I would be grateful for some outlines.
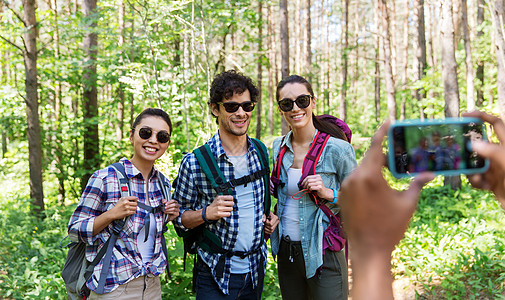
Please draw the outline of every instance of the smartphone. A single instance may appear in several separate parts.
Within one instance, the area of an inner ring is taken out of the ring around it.
[[[481,157],[471,150],[471,142],[478,140],[487,140],[485,127],[480,119],[474,118],[447,118],[434,120],[413,120],[397,121],[390,126],[388,134],[388,166],[393,175],[398,178],[415,175],[421,172],[429,171],[439,175],[449,176],[463,174],[485,173],[489,166],[489,161]]]

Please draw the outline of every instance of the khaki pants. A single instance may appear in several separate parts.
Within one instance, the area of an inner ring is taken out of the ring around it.
[[[101,295],[97,294],[92,291],[88,299],[91,300],[138,300],[142,299],[147,300],[161,300],[161,288],[159,276],[153,277],[141,276],[125,284],[119,286],[114,290],[112,292]]]

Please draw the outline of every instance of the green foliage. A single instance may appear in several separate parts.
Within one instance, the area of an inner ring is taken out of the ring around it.
[[[441,186],[443,181],[440,179],[423,190],[417,211],[412,220],[410,227],[394,253],[393,262],[396,277],[407,277],[420,288],[420,296],[449,299],[471,299],[492,298],[505,292],[503,269],[505,265],[505,235],[503,215],[503,211],[491,195],[485,192],[471,189],[468,184],[464,184],[461,191],[455,192],[446,187]]]

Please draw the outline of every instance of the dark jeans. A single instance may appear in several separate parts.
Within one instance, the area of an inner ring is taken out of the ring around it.
[[[320,300],[347,299],[348,295],[347,263],[345,257],[344,251],[336,252],[327,250],[323,257],[323,266],[319,273],[310,278],[306,279],[306,271],[303,251],[301,246],[301,242],[292,242],[283,237],[280,244],[278,256],[278,274],[282,297],[283,299],[292,300],[299,300],[313,299]]]
[[[251,276],[249,273],[243,274],[231,274],[229,284],[229,295],[226,295],[222,292],[212,276],[210,268],[200,259],[198,258],[196,268],[196,283],[194,283],[196,287],[196,300],[230,300],[234,299],[255,300],[261,299],[264,278],[259,278],[258,284],[254,289]]]

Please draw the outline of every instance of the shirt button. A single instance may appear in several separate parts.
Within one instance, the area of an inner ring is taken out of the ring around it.
[[[300,204],[302,204],[302,201],[300,201]]]
[[[303,218],[300,218],[300,221],[303,221]]]

